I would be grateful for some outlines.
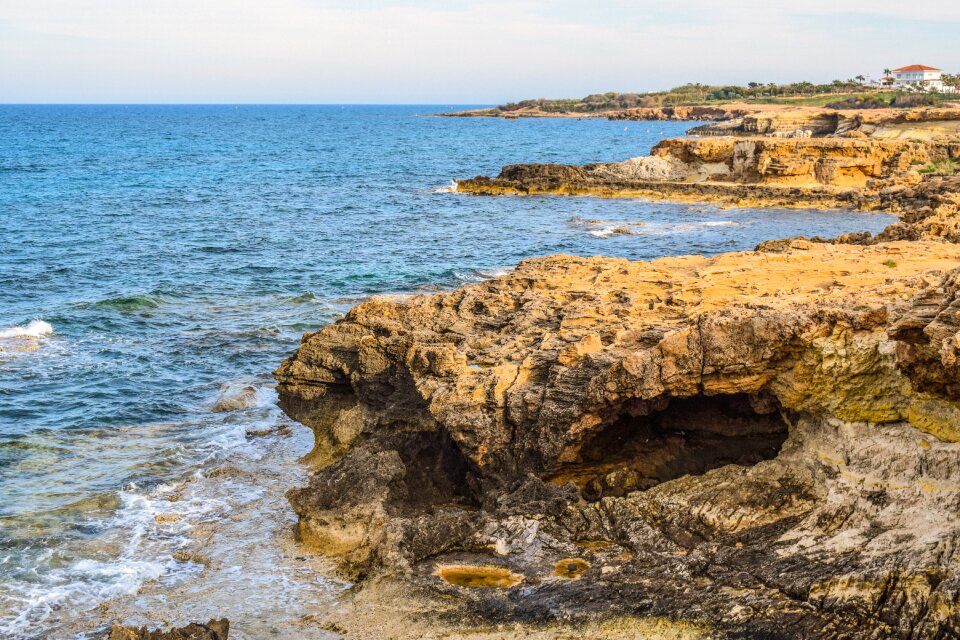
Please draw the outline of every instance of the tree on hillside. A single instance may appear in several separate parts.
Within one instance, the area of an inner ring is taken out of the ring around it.
[[[866,77],[864,75],[860,74],[860,75],[855,76],[855,80],[856,80],[861,84],[862,84],[866,81]]]

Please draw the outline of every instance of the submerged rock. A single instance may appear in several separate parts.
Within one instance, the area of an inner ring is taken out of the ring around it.
[[[297,353],[276,370],[281,408],[316,432],[310,486],[289,492],[302,542],[336,559],[342,573],[361,582],[350,616],[334,612],[338,626],[369,631],[371,608],[394,606],[397,593],[410,600],[403,613],[446,630],[518,624],[531,633],[539,625],[670,618],[713,637],[824,638],[948,638],[960,632],[960,559],[953,553],[960,541],[960,369],[955,364],[960,324],[955,301],[960,293],[960,245],[932,241],[883,243],[869,246],[786,241],[764,251],[640,261],[556,256],[523,261],[513,273],[446,294],[364,302],[339,321],[305,338]],[[493,589],[466,589],[441,579],[442,567],[491,567],[525,579]]]
[[[218,396],[209,411],[217,413],[249,409],[264,403],[264,392],[253,384],[239,383],[227,383],[222,385]]]

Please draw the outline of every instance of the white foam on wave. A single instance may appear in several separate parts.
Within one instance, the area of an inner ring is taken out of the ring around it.
[[[615,227],[603,227],[605,228],[589,230],[588,233],[595,237],[601,238],[605,238],[609,237],[614,234]]]
[[[79,616],[106,601],[137,594],[147,583],[177,581],[202,571],[198,565],[173,559],[173,553],[189,544],[191,530],[201,523],[218,521],[230,513],[235,504],[258,498],[256,490],[232,497],[233,507],[223,496],[211,494],[203,480],[209,471],[229,460],[255,461],[266,453],[261,438],[248,438],[247,431],[273,431],[282,418],[274,388],[249,379],[225,384],[227,388],[254,387],[250,405],[235,413],[228,413],[209,428],[202,441],[193,443],[182,480],[146,488],[131,484],[118,492],[119,506],[108,518],[89,523],[103,532],[98,536],[104,546],[91,554],[59,567],[50,567],[48,555],[41,559],[42,567],[28,569],[29,578],[11,580],[0,587],[0,638],[27,639],[64,623],[64,610]]]
[[[441,187],[438,187],[432,190],[432,193],[438,194],[445,193],[458,193],[458,185],[455,180],[451,180],[449,185]]]
[[[455,271],[453,275],[457,282],[464,284],[476,284],[484,281],[513,273],[516,267],[497,267],[493,268],[472,270],[468,272],[461,272]]]
[[[12,617],[0,619],[0,637],[16,639],[36,637],[36,633],[58,619],[64,610],[86,611],[109,599],[136,593],[146,581],[158,579],[168,573],[173,562],[171,558],[149,553],[145,547],[149,534],[148,527],[157,525],[149,508],[145,508],[148,498],[129,492],[121,492],[121,507],[111,520],[110,526],[124,526],[126,543],[118,555],[111,559],[83,558],[62,567],[57,567],[44,572],[40,581],[21,582],[13,581],[4,586],[12,592],[7,598],[16,602],[15,613]]]
[[[0,330],[0,339],[23,338],[37,338],[52,334],[54,331],[52,325],[40,319],[32,321],[24,326],[17,326],[2,330]]]
[[[220,393],[210,409],[214,412],[221,412],[259,408],[264,408],[277,403],[277,392],[271,388],[257,385],[247,381],[236,381],[221,385]]]
[[[479,275],[486,279],[494,278],[511,274],[515,270],[514,267],[498,267],[500,268],[483,269],[477,270]]]

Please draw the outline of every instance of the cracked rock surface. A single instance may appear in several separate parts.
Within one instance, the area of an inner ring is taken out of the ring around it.
[[[960,559],[955,552],[960,535],[960,346],[960,246],[935,240],[883,242],[866,246],[792,241],[766,244],[762,250],[717,256],[665,258],[649,262],[557,256],[525,260],[510,274],[443,294],[361,303],[339,321],[304,338],[299,350],[276,371],[282,409],[316,432],[309,486],[289,492],[304,544],[337,560],[342,573],[357,581],[354,596],[323,623],[352,637],[567,637],[572,634],[614,638],[953,638],[960,634]]]

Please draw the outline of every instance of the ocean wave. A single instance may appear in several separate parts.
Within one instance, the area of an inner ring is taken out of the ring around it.
[[[223,383],[218,396],[211,406],[211,411],[216,413],[266,407],[276,404],[278,395],[274,389],[256,385],[249,382],[239,382]]]
[[[485,279],[489,279],[511,274],[516,269],[513,267],[497,267],[499,268],[483,269],[476,270],[478,274]]]
[[[464,272],[462,271],[453,271],[452,274],[454,280],[457,285],[470,284],[476,284],[494,278],[512,273],[515,267],[499,267],[483,269],[476,269]],[[445,286],[437,284],[421,286],[417,291],[443,291],[447,289]]]
[[[743,225],[739,222],[727,220],[707,220],[671,223],[649,223],[641,221],[624,221],[593,219],[585,219],[578,216],[574,216],[566,221],[570,226],[584,230],[587,234],[599,238],[608,238],[621,235],[668,235],[678,233],[683,233],[710,228],[723,227],[738,227]]]
[[[631,226],[624,226],[609,226],[598,229],[592,229],[587,232],[594,237],[605,238],[617,235],[636,235],[638,232]]]
[[[286,302],[291,303],[297,304],[304,303],[312,303],[317,301],[317,297],[314,293],[310,292],[306,292],[296,296],[286,298]]]
[[[2,330],[0,330],[0,339],[23,338],[39,338],[54,333],[53,326],[42,320],[34,320],[24,326],[17,326]]]
[[[146,580],[156,579],[164,575],[166,563],[126,558],[111,562],[101,562],[89,559],[80,560],[68,567],[55,570],[48,575],[46,582],[18,590],[16,582],[8,585],[18,592],[15,598],[19,605],[16,615],[0,620],[0,635],[6,638],[21,638],[38,637],[33,632],[43,628],[47,622],[65,608],[90,609],[100,602],[118,596],[135,594]]]
[[[192,543],[191,533],[198,525],[221,522],[238,503],[257,498],[259,494],[249,489],[241,497],[225,491],[210,491],[211,484],[197,481],[212,477],[228,461],[234,466],[241,460],[251,463],[267,453],[259,438],[251,438],[248,433],[275,432],[281,418],[274,389],[258,385],[252,408],[261,411],[237,420],[225,417],[199,441],[187,446],[192,463],[183,465],[183,477],[149,487],[131,483],[114,493],[83,500],[68,506],[71,511],[80,511],[86,527],[100,531],[87,550],[62,563],[46,553],[16,572],[0,589],[0,637],[21,640],[39,637],[42,631],[69,624],[63,614],[69,610],[71,617],[80,618],[103,603],[137,595],[145,586],[168,579],[172,584],[198,574],[204,569],[178,552]],[[17,561],[15,554],[0,558],[0,564]],[[227,482],[231,482],[230,475],[221,473]],[[183,452],[185,445],[181,444],[174,448]],[[239,382],[226,385],[236,387]]]
[[[0,165],[0,172],[23,173],[40,173],[49,171],[48,167],[34,163],[24,164],[9,164],[5,163]]]
[[[448,185],[431,189],[430,193],[438,194],[451,193],[458,193],[458,186],[456,180],[451,180]]]
[[[595,219],[585,219],[577,216],[568,219],[567,223],[571,226],[578,228],[584,229],[588,234],[598,238],[606,238],[617,235],[636,235],[640,228],[647,226],[647,223],[643,221],[622,221]]]
[[[683,223],[663,226],[666,232],[686,232],[693,231],[704,228],[723,227],[736,227],[743,226],[739,223],[734,221],[696,221],[698,222]]]

